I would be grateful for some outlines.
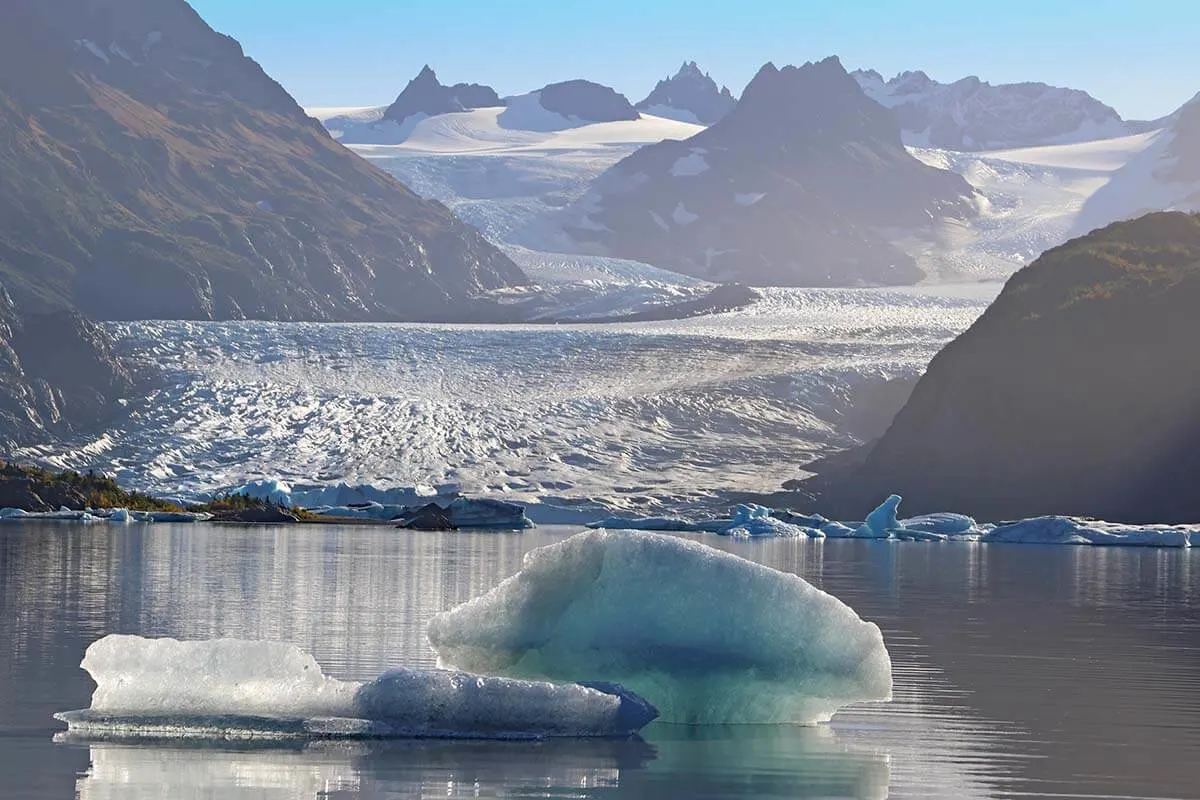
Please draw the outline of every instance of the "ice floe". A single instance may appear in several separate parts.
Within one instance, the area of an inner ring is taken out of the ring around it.
[[[64,507],[57,511],[43,512],[31,512],[15,508],[0,508],[0,522],[8,521],[27,522],[75,522],[125,524],[130,523],[192,523],[212,520],[212,515],[207,513],[175,512],[153,511],[155,512],[133,511],[126,509],[100,509],[72,510]]]
[[[58,714],[73,735],[104,737],[240,738],[253,739],[438,737],[532,738],[630,735],[654,719],[657,713],[649,703],[613,684],[589,686],[496,678],[443,670],[395,669],[369,682],[344,681],[326,675],[312,656],[289,644],[238,640],[183,641],[112,635],[91,644],[81,665],[97,684],[89,709]]]
[[[599,678],[616,681],[654,703],[666,721],[688,723],[810,723],[827,719],[846,703],[888,699],[892,690],[890,660],[878,627],[860,619],[849,606],[798,578],[686,539],[658,534],[590,531],[526,554],[522,570],[485,595],[434,618],[427,633],[441,663],[478,672],[528,678],[579,681]]]
[[[994,524],[980,524],[970,516],[951,512],[940,512],[904,519],[897,517],[902,498],[892,494],[862,522],[833,521],[819,515],[806,515],[754,505],[736,506],[731,517],[691,520],[680,517],[608,517],[588,526],[613,530],[631,530],[717,533],[742,538],[772,537],[850,538],[897,541],[968,542],[1024,544],[1179,547],[1200,546],[1200,525],[1131,525],[1071,516],[1046,516]]]

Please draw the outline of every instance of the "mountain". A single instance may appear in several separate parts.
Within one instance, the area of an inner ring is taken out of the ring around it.
[[[651,93],[634,107],[638,110],[652,115],[709,126],[727,115],[737,103],[727,87],[718,88],[715,81],[692,61],[684,63],[674,76],[659,81]]]
[[[23,314],[44,308],[75,308],[95,318],[243,318],[334,320],[470,319],[489,312],[475,299],[482,292],[524,280],[516,265],[441,205],[424,200],[337,143],[230,38],[216,33],[182,0],[8,0],[0,33],[0,210],[0,279]]]
[[[901,125],[906,144],[957,150],[982,150],[1077,142],[1125,136],[1143,130],[1144,126],[1123,121],[1116,111],[1082,91],[1034,83],[992,85],[973,76],[948,84],[939,83],[920,71],[904,72],[887,81],[874,69],[852,73],[868,96],[893,111]]]
[[[1200,304],[1200,215],[1157,213],[1104,228],[1049,251],[1011,278],[993,305],[969,329],[937,355],[885,435],[872,447],[864,463],[828,492],[829,508],[866,510],[893,491],[904,496],[906,508],[914,513],[952,509],[992,521],[1048,514],[1090,515],[1119,522],[1197,522],[1200,512],[1200,352],[1196,349],[1195,310]]]
[[[958,175],[922,164],[904,149],[898,125],[887,110],[867,98],[835,57],[800,67],[763,66],[730,115],[685,141],[665,141],[636,151],[600,176],[585,196],[565,211],[563,228],[582,247],[721,282],[736,281],[758,285],[832,286],[913,283],[923,275],[912,259],[893,244],[894,239],[924,235],[937,220],[968,217],[976,211],[973,189]]]
[[[489,86],[461,83],[451,86],[442,85],[433,71],[427,64],[383,113],[382,119],[398,123],[418,114],[422,114],[426,117],[478,108],[502,106],[502,102],[496,92]]]
[[[534,92],[504,99],[507,109],[497,118],[500,125],[507,129],[535,131],[552,131],[596,123],[638,120],[641,116],[625,97],[609,87],[585,80],[571,80],[548,85]]]
[[[1135,155],[1086,201],[1075,223],[1075,233],[1081,234],[1114,221],[1131,218],[1151,211],[1168,210],[1200,210],[1200,94],[1166,119],[1166,127],[1155,134],[1145,149]]]

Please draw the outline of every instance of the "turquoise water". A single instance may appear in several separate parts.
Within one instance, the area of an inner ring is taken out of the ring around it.
[[[117,745],[55,742],[54,711],[86,707],[93,686],[77,665],[91,640],[116,632],[195,638],[222,636],[290,641],[314,653],[327,672],[345,678],[371,678],[390,666],[434,664],[422,631],[431,615],[485,591],[518,569],[524,551],[574,533],[572,528],[544,528],[519,534],[435,534],[360,527],[244,528],[201,526],[0,525],[0,798],[71,798],[753,797],[894,798],[1090,797],[1198,798],[1200,786],[1200,552],[1173,550],[789,540],[738,542],[707,536],[708,543],[803,577],[841,598],[883,629],[895,667],[895,701],[847,709],[826,726],[648,727],[642,741],[328,743],[286,747]]]

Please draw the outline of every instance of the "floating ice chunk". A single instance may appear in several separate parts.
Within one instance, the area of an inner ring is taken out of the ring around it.
[[[864,524],[855,531],[855,538],[868,538],[885,539],[889,537],[891,531],[903,528],[897,517],[897,511],[902,499],[899,495],[891,495],[887,500],[869,514]]]
[[[900,526],[907,531],[913,531],[936,534],[951,535],[958,535],[978,532],[978,527],[976,522],[972,517],[960,514],[948,512],[940,512],[911,518],[901,521]]]
[[[699,148],[692,148],[686,156],[681,157],[675,161],[670,169],[670,175],[674,177],[688,177],[700,175],[708,171],[710,167],[705,158],[706,150]]]
[[[610,516],[596,522],[587,523],[586,527],[593,529],[655,531],[662,532],[696,532],[702,530],[702,524],[679,517],[670,516],[656,517],[630,517]]]
[[[1118,546],[1187,547],[1200,542],[1200,526],[1152,526],[1124,525],[1064,516],[1046,516],[1002,524],[982,535],[979,541],[988,543],[1067,544]]]
[[[736,538],[756,538],[763,537],[794,538],[814,535],[814,538],[821,538],[825,535],[817,530],[788,523],[774,517],[772,508],[749,504],[736,506],[733,512],[732,524],[724,533]]]
[[[526,517],[524,506],[489,498],[471,498],[459,497],[450,503],[446,509],[453,524],[460,528],[492,528],[521,529],[534,527],[532,522]]]
[[[510,738],[628,735],[655,719],[655,708],[618,686],[565,684],[495,678],[441,670],[393,670],[370,682],[343,681],[325,675],[314,657],[289,644],[224,639],[192,642],[113,635],[91,644],[82,663],[97,684],[90,709],[57,715],[75,734],[100,735],[208,736],[262,738],[421,736],[462,736]]]
[[[890,661],[878,627],[859,618],[847,605],[800,579],[688,540],[659,534],[591,531],[526,554],[523,570],[485,595],[433,619],[428,634],[441,663],[482,673],[563,680],[615,680],[657,705],[666,721],[690,723],[809,723],[826,719],[848,702],[888,699],[891,691]]]

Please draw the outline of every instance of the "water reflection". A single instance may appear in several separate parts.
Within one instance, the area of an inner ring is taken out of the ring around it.
[[[360,743],[320,743],[294,747],[252,745],[235,747],[94,743],[89,746],[91,765],[76,787],[79,800],[196,800],[211,798],[264,798],[268,800],[314,800],[320,798],[508,797],[739,798],[846,798],[878,800],[888,797],[889,767],[886,754],[848,749],[826,728],[763,726],[699,729],[676,726],[656,726],[652,743],[640,740],[552,740],[543,742],[415,741]]]
[[[639,752],[614,751],[609,743],[513,745],[465,742],[206,751],[176,747],[54,746],[52,712],[87,706],[93,684],[77,666],[88,643],[108,633],[125,632],[150,636],[271,638],[297,643],[339,678],[371,678],[391,666],[433,664],[423,631],[432,614],[482,593],[518,569],[524,552],[571,534],[571,529],[544,528],[521,534],[417,534],[370,528],[243,529],[211,526],[145,527],[0,525],[0,796],[51,800],[80,794],[86,797],[216,797],[267,797],[467,795],[474,796],[809,796],[943,798],[1049,795],[1195,797],[1200,744],[1200,598],[1200,552],[1072,547],[935,545],[803,540],[741,542],[702,536],[704,542],[803,576],[880,624],[893,659],[896,689],[893,703],[847,709],[826,729],[752,729],[703,731],[652,725]]]

